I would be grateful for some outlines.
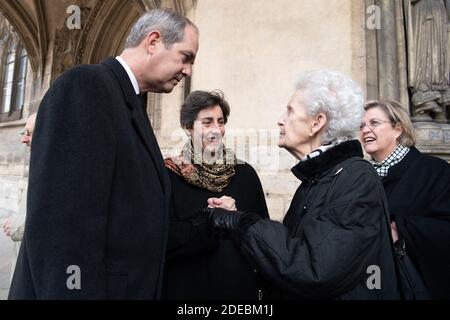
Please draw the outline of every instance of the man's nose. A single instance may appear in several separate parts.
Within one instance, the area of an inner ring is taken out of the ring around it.
[[[192,72],[192,66],[189,62],[189,64],[186,64],[184,67],[182,72],[184,76],[191,76]]]

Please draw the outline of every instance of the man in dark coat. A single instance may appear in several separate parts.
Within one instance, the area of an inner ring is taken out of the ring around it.
[[[167,209],[170,196],[170,184],[158,145],[138,94],[149,91],[169,93],[182,78],[189,75],[198,49],[198,30],[188,19],[171,10],[153,10],[144,14],[134,26],[127,40],[126,48],[120,57],[107,59],[103,64],[78,66],[64,74],[53,84],[40,105],[34,137],[30,169],[28,211],[23,242],[9,295],[9,299],[158,299],[160,294],[168,224]]]

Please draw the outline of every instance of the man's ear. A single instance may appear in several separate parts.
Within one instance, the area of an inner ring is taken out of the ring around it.
[[[154,30],[149,33],[148,34],[144,41],[145,42],[145,46],[150,53],[154,53],[158,44],[162,41],[161,35],[159,31]]]
[[[320,113],[316,115],[313,121],[311,131],[312,129],[312,134],[314,135],[321,131],[325,126],[327,121],[327,117],[324,113]]]

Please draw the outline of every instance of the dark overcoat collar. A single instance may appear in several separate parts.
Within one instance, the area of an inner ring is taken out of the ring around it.
[[[349,140],[341,143],[329,149],[318,156],[304,161],[299,162],[296,166],[294,166],[291,170],[296,177],[303,182],[309,182],[321,175],[323,173],[331,169],[345,160],[355,156],[363,158],[363,153],[361,145],[358,140]]]
[[[153,161],[160,179],[161,185],[165,193],[169,194],[170,185],[169,178],[163,163],[163,159],[155,136],[150,122],[146,113],[142,107],[142,97],[137,95],[130,79],[126,71],[117,59],[110,57],[101,63],[112,71],[120,86],[126,101],[126,106],[130,109],[133,125],[145,147]]]

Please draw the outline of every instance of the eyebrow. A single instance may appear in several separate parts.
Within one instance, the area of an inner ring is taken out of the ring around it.
[[[212,117],[206,117],[201,119],[203,122],[205,120],[212,121],[215,119]],[[225,118],[222,117],[218,118],[218,120],[225,120],[223,119]]]

